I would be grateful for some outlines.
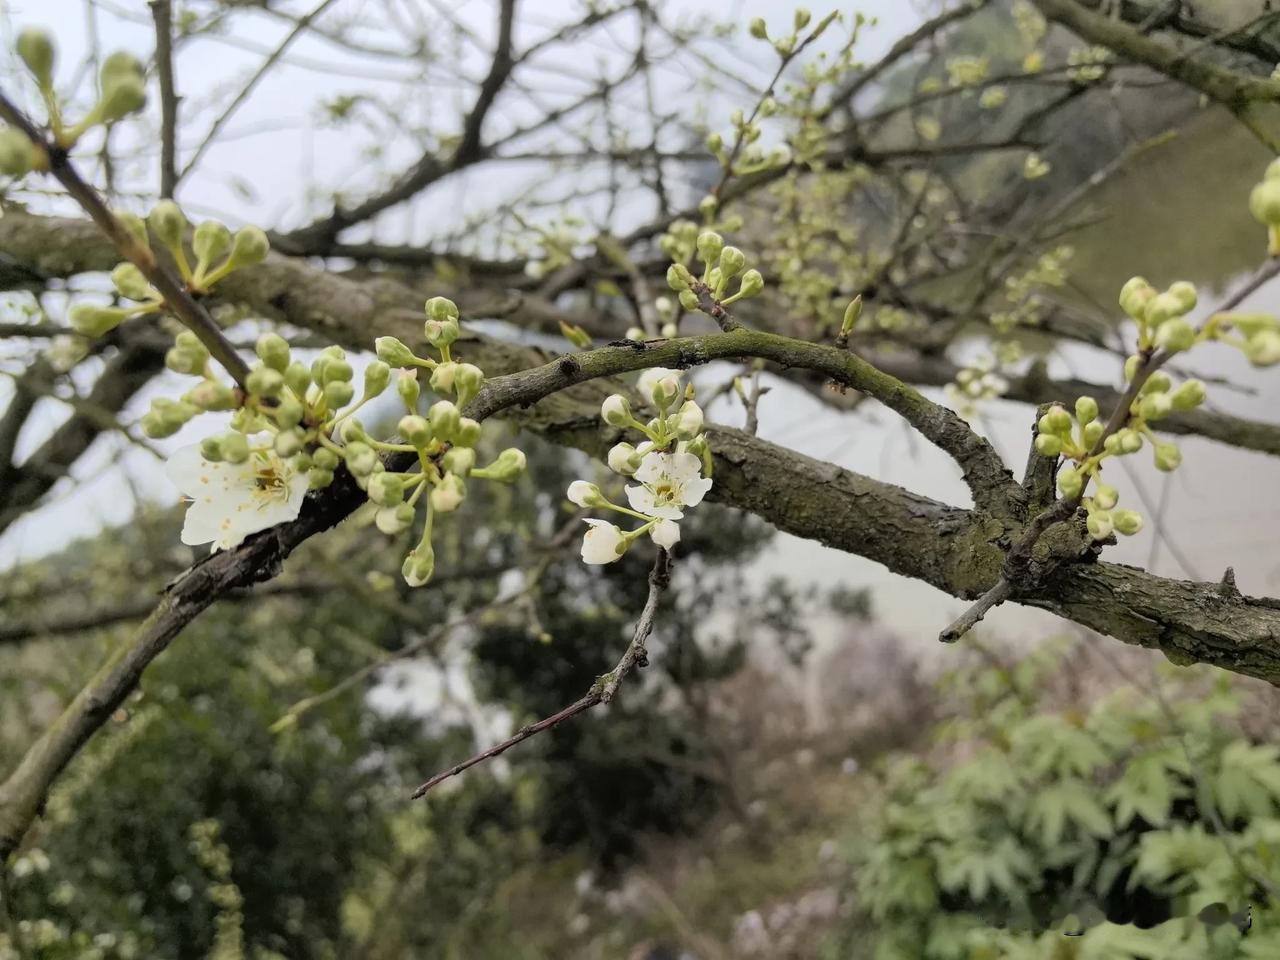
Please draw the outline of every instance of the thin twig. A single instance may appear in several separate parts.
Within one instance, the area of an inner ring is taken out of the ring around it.
[[[630,642],[615,668],[597,679],[584,697],[554,714],[522,728],[505,740],[430,778],[414,791],[411,798],[418,799],[440,784],[542,732],[548,730],[601,704],[612,700],[622,682],[633,669],[647,665],[647,640],[652,630],[659,601],[670,581],[671,559],[666,550],[659,548],[649,578],[649,593]]]
[[[157,75],[161,101],[161,125],[160,194],[162,198],[172,198],[178,181],[176,165],[176,141],[178,125],[178,97],[175,87],[172,41],[172,13],[171,0],[149,0],[154,21],[156,40],[155,56]]]

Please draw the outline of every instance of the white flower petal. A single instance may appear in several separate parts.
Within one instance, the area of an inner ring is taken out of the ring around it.
[[[632,509],[647,516],[671,519],[680,519],[684,515],[678,507],[658,504],[654,494],[649,488],[642,486],[629,485],[625,489],[629,503]]]
[[[680,540],[681,534],[679,526],[674,520],[664,519],[658,521],[650,530],[651,539],[658,545],[669,550]]]
[[[702,464],[700,459],[695,455],[685,452],[678,452],[667,456],[667,462],[666,473],[672,478],[678,481],[685,481],[692,480],[700,476]]]
[[[709,477],[687,481],[683,486],[683,506],[690,507],[698,505],[703,499],[712,486],[713,482]]]
[[[636,479],[644,483],[652,483],[659,482],[666,472],[667,467],[666,462],[667,455],[659,452],[648,452],[643,458],[634,475]]]

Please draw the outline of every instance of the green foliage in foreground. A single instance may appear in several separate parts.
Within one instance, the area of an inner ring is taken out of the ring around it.
[[[1256,720],[1224,677],[1209,685],[1204,674],[1184,672],[1148,690],[1122,687],[1085,711],[1047,706],[1049,681],[1071,670],[1061,646],[1049,645],[1014,666],[984,664],[949,676],[943,688],[962,708],[959,716],[941,726],[938,737],[965,759],[939,776],[917,757],[901,757],[888,768],[882,805],[866,818],[852,855],[859,913],[843,932],[837,956],[866,955],[870,938],[877,960],[1201,960],[1208,958],[1274,958],[1280,950],[1280,748],[1248,737],[1240,724]]]

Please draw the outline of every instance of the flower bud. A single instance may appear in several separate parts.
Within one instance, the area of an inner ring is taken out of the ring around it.
[[[1142,398],[1139,404],[1139,414],[1144,420],[1151,421],[1157,420],[1167,415],[1172,410],[1172,404],[1167,393],[1153,393]]]
[[[347,360],[338,358],[329,358],[322,366],[318,380],[322,384],[328,384],[334,382],[346,382],[351,380],[354,375],[353,368]]]
[[[269,253],[270,247],[269,241],[264,231],[255,226],[245,226],[235,233],[230,253],[222,269],[233,270],[256,265],[264,261]]]
[[[252,368],[246,379],[245,385],[249,392],[255,395],[269,398],[278,396],[284,386],[284,377],[278,370],[263,366]]]
[[[716,263],[725,245],[724,239],[720,234],[713,231],[704,231],[697,237],[696,246],[700,260],[709,265]]]
[[[1087,529],[1094,540],[1104,540],[1112,534],[1114,528],[1114,524],[1111,512],[1104,510],[1099,510],[1090,513],[1087,520]]]
[[[1168,374],[1163,371],[1157,370],[1151,374],[1143,385],[1140,394],[1161,393],[1167,392],[1172,387],[1172,381]]]
[[[483,475],[488,479],[506,483],[514,483],[525,470],[527,463],[525,455],[522,451],[516,448],[507,448],[502,451],[492,464],[484,468]]]
[[[1142,361],[1142,357],[1136,354],[1128,357],[1125,362],[1124,369],[1124,373],[1126,382],[1132,382]]]
[[[457,433],[461,422],[461,415],[455,404],[446,400],[441,400],[432,405],[428,412],[428,420],[432,433],[437,437],[443,440],[453,440]]]
[[[1203,403],[1206,398],[1206,389],[1204,383],[1196,378],[1185,382],[1169,395],[1171,403],[1173,409],[1183,411],[1193,409]]]
[[[459,320],[459,310],[454,302],[446,298],[437,296],[429,299],[425,302],[425,311],[428,319],[438,322],[445,323]]]
[[[407,584],[411,587],[418,587],[427,583],[433,574],[435,557],[433,548],[429,540],[423,540],[406,558],[402,566],[402,574]]]
[[[428,319],[424,324],[424,332],[425,338],[433,347],[443,352],[460,337],[460,328],[456,319],[442,320]]]
[[[1156,296],[1156,291],[1144,277],[1133,277],[1123,285],[1119,298],[1119,304],[1126,313],[1136,319],[1143,317],[1147,306],[1151,299]]]
[[[1115,506],[1118,501],[1119,495],[1118,490],[1114,487],[1099,481],[1096,486],[1093,498],[1095,504],[1100,508],[1105,510],[1109,510]]]
[[[852,333],[862,313],[863,307],[863,300],[860,294],[853,298],[844,311],[840,331],[840,336],[846,338]]]
[[[625,427],[631,424],[633,417],[628,401],[621,395],[615,394],[610,396],[603,402],[601,410],[602,417],[607,424],[618,427]]]
[[[395,337],[383,336],[375,339],[375,348],[378,359],[395,368],[410,368],[415,366],[416,357],[406,345]]]
[[[702,431],[704,422],[703,411],[696,402],[689,400],[682,405],[677,415],[674,429],[679,440],[690,440]]]
[[[1158,326],[1186,312],[1183,308],[1184,300],[1168,292],[1158,294],[1148,302],[1143,316],[1148,323]]]
[[[627,476],[632,475],[638,467],[641,459],[637,454],[634,446],[628,443],[622,442],[613,446],[608,453],[607,461],[610,468],[620,474]]]
[[[362,399],[369,399],[379,396],[385,391],[390,382],[391,370],[390,366],[384,362],[376,360],[369,363],[364,372]]]
[[[1250,214],[1259,222],[1268,226],[1280,225],[1280,179],[1268,178],[1257,184],[1251,191],[1248,203]]]
[[[282,373],[288,369],[290,362],[290,347],[286,340],[278,334],[268,331],[260,336],[255,345],[255,351],[266,367]]]
[[[479,441],[482,434],[482,426],[478,421],[467,417],[461,417],[453,439],[456,445],[467,448],[474,447]]]
[[[718,132],[713,132],[706,138],[706,145],[708,150],[714,154],[719,154],[723,147],[723,138]]]
[[[1069,433],[1072,427],[1072,420],[1070,415],[1062,405],[1053,405],[1045,414],[1041,416],[1038,422],[1039,433],[1064,435]]]
[[[697,295],[691,290],[682,290],[678,296],[679,303],[686,311],[695,312],[700,309],[700,303]]]
[[[343,449],[343,457],[350,473],[357,477],[368,477],[375,471],[380,461],[376,453],[368,444],[357,441],[346,445]]]
[[[581,350],[589,349],[592,345],[591,335],[579,325],[569,323],[559,319],[558,323],[561,334],[575,347]]]
[[[305,406],[292,396],[286,396],[281,398],[272,412],[278,425],[286,429],[298,426],[302,421],[305,415]]]
[[[431,430],[427,420],[419,415],[413,414],[401,418],[397,426],[397,433],[404,440],[419,449],[425,448],[432,440]]]
[[[1269,366],[1280,363],[1280,332],[1269,330],[1263,330],[1250,337],[1246,342],[1244,353],[1251,363],[1257,366]]]
[[[53,42],[48,32],[40,28],[30,27],[23,30],[16,39],[15,47],[18,54],[42,90],[49,90],[52,86],[52,79],[55,60],[55,50]]]
[[[408,410],[416,411],[420,393],[420,389],[415,372],[405,370],[401,372],[397,379],[397,390]]]
[[[223,459],[227,462],[234,464],[239,464],[245,462],[250,454],[248,439],[244,434],[237,432],[228,432],[220,438],[220,448]]]
[[[223,224],[215,220],[206,220],[199,224],[194,231],[192,246],[199,265],[206,269],[216,260],[224,256],[230,248],[232,242],[231,231]]]
[[[395,535],[406,529],[412,524],[415,513],[414,508],[406,503],[400,503],[396,506],[379,509],[375,514],[375,524],[382,533],[389,535]]]
[[[746,259],[745,255],[739,248],[732,246],[725,246],[721,252],[718,263],[721,280],[726,281],[740,273],[745,266]]]
[[[284,371],[285,385],[300,399],[304,398],[311,383],[310,373],[305,364],[300,361],[292,361]]]
[[[96,107],[96,116],[102,123],[113,123],[143,108],[146,102],[145,84],[140,77],[128,77],[122,76],[108,85],[104,82],[102,96]]]
[[[1174,470],[1180,465],[1182,458],[1180,450],[1174,443],[1158,442],[1154,446],[1154,459],[1155,465],[1159,470],[1167,472]]]
[[[24,176],[33,169],[36,159],[35,147],[26,135],[15,129],[0,130],[0,173],[16,178]]]
[[[349,381],[333,381],[324,385],[323,392],[326,403],[331,411],[336,411],[350,403],[354,396],[354,388]]]
[[[460,506],[466,495],[465,485],[462,479],[450,473],[446,473],[439,484],[432,489],[429,495],[431,505],[435,511],[442,513],[453,512]]]
[[[673,322],[669,322],[662,325],[660,333],[663,338],[670,339],[677,337],[679,333],[677,324]]]
[[[156,204],[148,215],[147,221],[151,229],[164,246],[175,253],[182,249],[184,235],[187,228],[187,219],[177,204],[171,200],[162,200]]]
[[[308,471],[308,475],[309,489],[316,490],[327,488],[334,481],[334,472],[317,466],[312,466]]]
[[[454,388],[456,392],[456,402],[459,407],[465,407],[478,393],[484,381],[484,374],[478,366],[468,363],[461,363],[456,366],[454,377]]]
[[[336,452],[327,447],[318,447],[312,455],[313,465],[319,469],[331,471],[335,470],[340,462],[340,458]]]
[[[1038,452],[1044,456],[1055,457],[1062,453],[1063,445],[1061,437],[1052,434],[1042,433],[1035,438],[1034,444]]]
[[[121,296],[131,300],[140,301],[151,299],[153,291],[150,284],[137,266],[129,262],[122,262],[115,267],[111,274],[112,283]]]
[[[237,407],[238,403],[235,392],[227,385],[215,380],[204,380],[191,389],[184,397],[186,401],[206,411],[215,412],[231,410]]]
[[[204,438],[200,444],[200,456],[205,460],[211,462],[221,462],[223,458],[221,441],[221,437],[213,436]]]
[[[1142,448],[1144,442],[1142,436],[1137,430],[1130,428],[1120,430],[1117,434],[1120,452],[1127,454],[1135,453]]]
[[[156,398],[151,401],[150,410],[140,418],[140,424],[146,437],[158,439],[168,437],[179,431],[193,416],[200,412],[199,408],[190,403],[164,398]]]
[[[738,297],[742,299],[750,299],[760,294],[764,288],[764,279],[760,271],[753,268],[743,274],[739,285]]]
[[[1195,343],[1196,333],[1194,329],[1187,321],[1180,319],[1172,319],[1161,325],[1156,334],[1155,341],[1158,346],[1170,352],[1179,352],[1190,348]]]
[[[596,484],[581,480],[576,480],[569,485],[566,495],[568,500],[579,507],[586,508],[593,508],[602,506],[609,503]]]
[[[452,361],[439,363],[432,372],[430,379],[430,385],[433,391],[439,394],[449,394],[453,392],[456,374],[459,364]]]
[[[759,40],[768,40],[767,26],[765,20],[761,17],[757,16],[752,18],[749,23],[749,32],[752,37]]]
[[[114,211],[113,215],[140,248],[150,250],[150,244],[145,221],[134,213],[126,211]]]
[[[1079,471],[1072,467],[1066,467],[1059,472],[1057,482],[1058,488],[1064,497],[1070,499],[1078,497],[1083,488],[1083,479]]]
[[[1177,281],[1168,288],[1166,294],[1179,302],[1182,314],[1186,314],[1196,307],[1198,299],[1197,290],[1194,284],[1187,281]]]
[[[695,279],[686,266],[680,263],[674,263],[667,270],[666,279],[670,289],[678,292],[689,291]]]
[[[129,311],[123,308],[113,307],[104,307],[88,304],[79,304],[71,309],[69,316],[70,326],[79,334],[89,337],[97,337],[102,336],[114,329],[129,316]]]
[[[283,430],[276,434],[274,441],[275,452],[281,457],[287,459],[293,457],[303,449],[305,442],[305,436],[302,431],[294,429]]]
[[[440,461],[443,469],[460,477],[468,476],[474,467],[476,458],[475,450],[471,447],[453,446],[443,455]]]
[[[1140,513],[1132,510],[1117,510],[1112,513],[1113,523],[1116,531],[1124,535],[1129,536],[1136,534],[1142,529],[1144,521]]]
[[[385,471],[371,475],[366,490],[367,495],[370,500],[385,507],[392,507],[400,504],[404,497],[404,479],[402,475]]]
[[[1075,403],[1076,420],[1083,426],[1088,424],[1097,419],[1099,412],[1099,407],[1097,402],[1092,396],[1080,396]]]
[[[1082,439],[1086,450],[1092,450],[1098,443],[1101,439],[1105,431],[1105,424],[1100,421],[1096,420],[1084,426],[1082,430]]]

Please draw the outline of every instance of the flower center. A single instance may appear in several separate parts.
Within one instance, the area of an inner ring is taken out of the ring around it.
[[[261,460],[255,468],[253,478],[255,499],[265,502],[287,498],[289,494],[289,471],[284,463],[274,458]]]
[[[670,503],[674,501],[678,492],[676,486],[669,480],[658,483],[653,489],[655,500],[660,503]]]

